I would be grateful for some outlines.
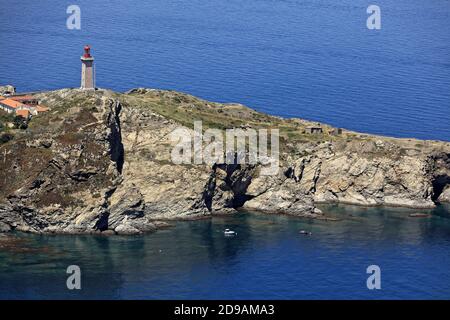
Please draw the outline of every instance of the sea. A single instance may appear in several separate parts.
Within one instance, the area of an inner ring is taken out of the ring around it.
[[[450,254],[450,207],[441,206],[427,212],[429,217],[409,217],[416,210],[396,208],[369,208],[339,205],[327,205],[320,208],[338,221],[309,220],[291,216],[243,212],[227,217],[215,217],[203,220],[173,222],[171,227],[143,236],[43,235],[14,233],[0,238],[0,299],[320,299],[450,299]],[[72,289],[75,282],[71,265],[79,268],[80,290]],[[224,236],[225,228],[236,232],[235,236]],[[377,267],[378,282],[372,278]],[[379,284],[379,289],[372,287]]]
[[[371,1],[363,0],[194,0],[100,1],[2,0],[0,4],[0,85],[13,84],[19,93],[80,86],[82,48],[88,43],[95,60],[97,86],[123,92],[137,86],[181,91],[212,101],[241,103],[259,111],[283,117],[298,117],[361,132],[398,137],[450,141],[450,0],[384,0]],[[392,208],[366,208],[340,205],[325,207],[338,221],[313,221],[293,217],[242,212],[234,216],[187,222],[176,222],[169,228],[149,235],[124,237],[13,234],[0,238],[0,299],[102,298],[107,299],[407,299],[450,299],[450,209],[442,205],[429,212],[431,217],[415,218],[409,216],[415,210]],[[81,271],[81,290],[69,290],[66,285],[68,265],[78,265]],[[369,290],[367,268],[372,265],[379,266],[381,288]],[[367,8],[375,3],[380,9],[381,29],[368,29],[367,20],[374,13]],[[80,30],[68,28],[74,13],[73,4],[80,9]],[[237,230],[237,237],[224,237],[224,228]],[[299,234],[300,229],[312,232],[310,236]]]

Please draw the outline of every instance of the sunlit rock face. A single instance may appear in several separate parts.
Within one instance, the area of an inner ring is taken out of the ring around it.
[[[324,202],[341,202],[368,206],[385,205],[430,208],[437,202],[450,201],[450,144],[444,142],[386,138],[339,130],[323,124],[313,124],[322,128],[320,132],[312,133],[307,130],[313,123],[299,119],[284,119],[263,114],[238,104],[222,104],[205,101],[182,93],[140,88],[121,94],[106,90],[88,91],[68,89],[38,94],[39,99],[52,110],[32,119],[27,130],[15,130],[13,140],[0,145],[0,232],[15,230],[30,232],[134,234],[154,231],[171,220],[204,218],[216,214],[232,214],[241,208],[245,209],[315,218],[327,218],[315,205]],[[175,164],[170,156],[174,146],[170,133],[183,126],[192,134],[195,120],[202,120],[205,129],[212,128],[223,130],[231,128],[257,129],[264,128],[280,128],[280,165],[277,175],[262,175],[260,164]]]

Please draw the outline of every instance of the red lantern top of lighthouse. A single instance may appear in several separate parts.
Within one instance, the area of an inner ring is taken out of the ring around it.
[[[84,48],[85,53],[84,53],[83,57],[86,58],[91,58],[90,52],[90,48],[91,49],[89,45],[86,45]]]

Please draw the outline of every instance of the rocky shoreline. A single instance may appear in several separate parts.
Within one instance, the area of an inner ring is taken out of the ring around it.
[[[421,209],[434,207],[437,202],[450,202],[450,142],[399,139],[362,134],[345,130],[339,135],[331,134],[335,128],[322,124],[323,133],[311,136],[304,132],[311,122],[299,119],[284,119],[262,114],[238,104],[221,104],[205,101],[179,92],[139,88],[123,94],[106,90],[86,91],[67,89],[41,93],[37,95],[51,111],[32,120],[28,129],[14,132],[14,139],[0,146],[0,232],[17,231],[43,233],[79,233],[136,234],[154,231],[167,225],[167,221],[204,218],[217,214],[233,214],[239,209],[279,213],[315,218],[326,218],[325,214],[315,207],[316,203],[346,203],[367,206],[401,206]],[[281,135],[280,170],[277,176],[260,176],[261,165],[218,164],[212,165],[176,165],[169,159],[173,145],[169,138],[170,133],[182,125],[192,131],[192,122],[199,119],[212,128],[280,128]]]

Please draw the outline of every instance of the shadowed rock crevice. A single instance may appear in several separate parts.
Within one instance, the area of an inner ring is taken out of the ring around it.
[[[247,201],[248,201],[254,198],[254,196],[245,194],[237,194],[233,200],[233,208],[237,209],[243,207]]]
[[[111,111],[108,115],[108,123],[111,133],[109,137],[109,141],[111,149],[111,160],[115,162],[119,173],[122,174],[123,167],[125,158],[125,154],[124,147],[122,141],[122,137],[120,119],[120,114],[122,107],[119,101],[112,103],[110,107]]]
[[[254,197],[245,193],[251,183],[254,172],[255,166],[250,165],[232,164],[214,164],[209,179],[205,186],[202,197],[202,201],[210,212],[231,212],[243,206],[246,202]]]
[[[441,197],[443,194],[444,190],[448,190],[447,189],[450,185],[450,176],[446,175],[437,175],[439,176],[435,177],[432,183],[433,189],[432,201],[439,203],[442,200]]]
[[[431,198],[435,203],[446,202],[450,202],[450,154],[446,153],[440,153],[432,156],[432,165],[430,169],[432,173],[432,194]]]
[[[209,178],[202,195],[202,201],[208,210],[209,211],[213,210],[212,209],[212,204],[214,193],[214,191],[216,187],[216,165],[213,165],[213,170]]]
[[[102,213],[97,221],[94,226],[94,230],[100,231],[104,231],[108,229],[109,221],[108,223],[109,217],[109,213]]]

